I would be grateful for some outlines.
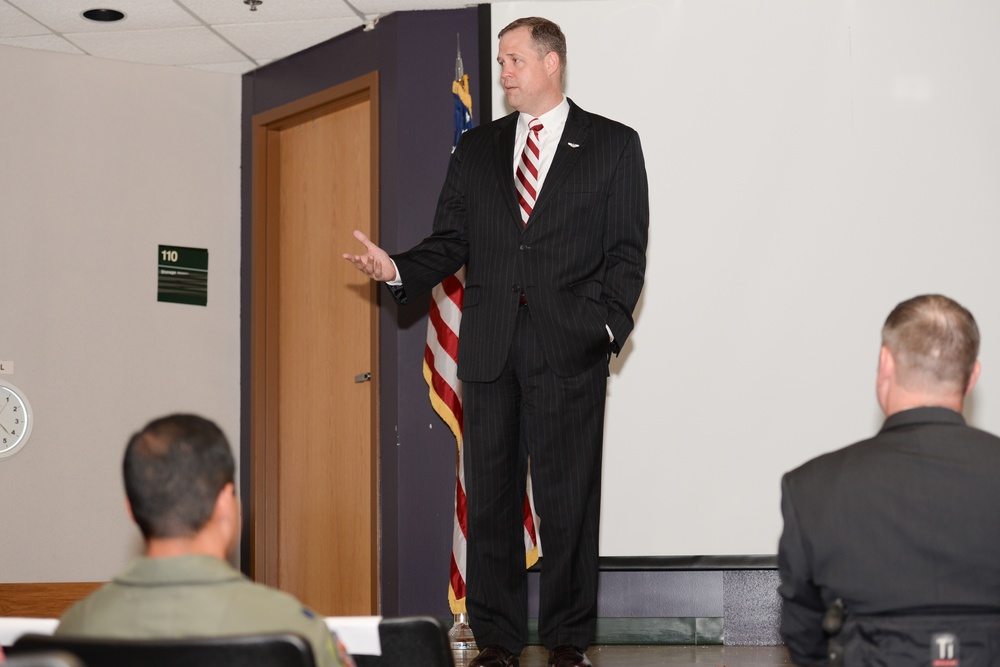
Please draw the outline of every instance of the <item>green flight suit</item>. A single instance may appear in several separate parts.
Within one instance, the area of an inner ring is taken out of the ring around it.
[[[342,667],[351,660],[342,658],[336,640],[321,617],[304,606],[291,595],[253,582],[225,562],[211,556],[186,555],[167,558],[136,558],[109,583],[74,605],[63,615],[56,630],[56,635],[120,638],[158,638],[232,635],[275,632],[291,632],[301,635],[310,642],[318,667]]]

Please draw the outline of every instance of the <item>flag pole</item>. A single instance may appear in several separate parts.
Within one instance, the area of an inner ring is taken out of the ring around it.
[[[448,637],[453,651],[477,650],[477,645],[469,623],[469,617],[462,604],[462,611],[453,614],[453,625],[448,632]],[[460,34],[456,33],[456,40],[457,52],[455,68],[455,82],[461,84],[464,77],[464,68],[461,54],[460,41]]]

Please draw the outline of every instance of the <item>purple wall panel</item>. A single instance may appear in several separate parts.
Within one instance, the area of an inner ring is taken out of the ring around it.
[[[460,34],[465,68],[472,81],[474,100],[478,100],[478,9],[395,13],[383,18],[373,31],[356,30],[244,75],[243,148],[243,387],[242,489],[249,490],[249,385],[250,131],[252,116],[375,70],[379,72],[380,136],[380,243],[390,251],[404,250],[430,232],[436,200],[447,168],[453,134],[451,81],[455,73],[456,35]],[[421,370],[426,329],[427,298],[399,310],[386,292],[380,294],[380,450],[382,554],[381,558],[382,612],[386,615],[415,614],[449,615],[447,596],[455,475],[455,444],[445,424],[432,412]],[[330,249],[337,254],[357,244],[347,237],[341,247]],[[249,563],[248,544],[243,545],[244,563]],[[249,510],[249,493],[244,493],[245,509]]]

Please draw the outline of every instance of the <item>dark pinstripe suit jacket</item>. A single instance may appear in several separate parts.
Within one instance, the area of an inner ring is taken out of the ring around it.
[[[639,136],[630,127],[584,111],[570,101],[570,112],[553,160],[527,226],[522,225],[512,173],[517,112],[465,133],[453,155],[437,208],[432,235],[409,251],[393,256],[403,280],[403,288],[391,290],[399,302],[431,288],[466,263],[467,273],[457,372],[462,381],[491,381],[498,376],[505,362],[518,310],[519,294],[525,292],[547,361],[557,375],[573,376],[593,366],[609,352],[606,324],[614,334],[613,351],[618,352],[633,329],[632,313],[643,285],[648,224],[648,186]]]

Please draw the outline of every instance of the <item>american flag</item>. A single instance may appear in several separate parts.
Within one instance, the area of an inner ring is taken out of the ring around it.
[[[463,426],[462,387],[457,375],[458,346],[465,281],[465,266],[455,274],[444,280],[432,290],[423,368],[424,377],[429,387],[429,397],[435,411],[451,429],[457,444],[457,467],[452,555],[449,582],[449,603],[453,614],[466,614],[466,587],[467,517],[463,457]],[[455,131],[452,152],[465,131],[473,127],[472,104],[468,75],[464,74],[459,48],[453,85]],[[539,548],[531,495],[531,481],[529,472],[523,509],[526,567],[531,567],[538,559]]]
[[[465,601],[466,593],[466,502],[463,459],[463,429],[462,386],[457,377],[458,346],[465,278],[465,267],[454,275],[447,278],[433,289],[429,312],[427,339],[424,355],[423,374],[429,388],[429,397],[435,411],[448,425],[457,441],[457,473],[452,554],[449,581],[449,603],[453,614],[466,613]],[[539,550],[531,494],[531,481],[529,473],[523,507],[526,568],[537,562]]]

